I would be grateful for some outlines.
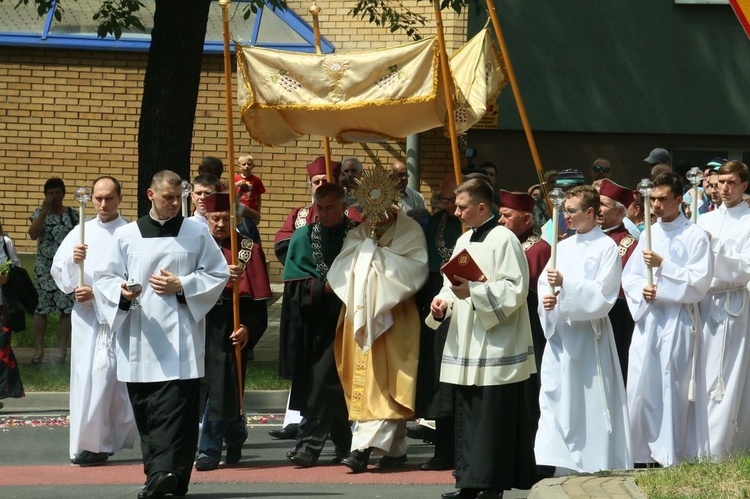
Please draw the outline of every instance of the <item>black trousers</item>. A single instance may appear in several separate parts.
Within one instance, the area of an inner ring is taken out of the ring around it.
[[[337,453],[344,456],[348,455],[351,445],[352,435],[351,426],[347,418],[332,418],[311,419],[308,418],[305,429],[296,447],[298,451],[317,458],[324,447],[329,434],[336,447]]]
[[[521,382],[504,385],[494,386],[456,386],[456,487],[462,489],[489,489],[497,491],[508,490],[512,488],[529,489],[535,480],[536,470],[532,437],[526,400],[527,383]]]
[[[158,472],[171,472],[177,474],[179,481],[178,491],[187,492],[198,442],[200,405],[200,379],[189,379],[147,383],[128,383],[127,386],[139,433],[145,473],[148,481]]]

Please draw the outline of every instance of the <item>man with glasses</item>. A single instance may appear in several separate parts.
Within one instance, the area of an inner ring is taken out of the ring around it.
[[[599,193],[591,186],[584,185],[573,188],[566,193],[563,211],[569,227],[576,232],[558,244],[556,269],[549,262],[538,283],[538,292],[541,299],[539,313],[547,342],[542,360],[540,406],[541,416],[536,437],[535,449],[537,464],[556,467],[556,475],[632,468],[626,396],[608,313],[616,300],[620,288],[621,266],[617,245],[597,226],[597,217],[600,207]]]
[[[639,463],[657,463],[663,466],[671,466],[706,455],[708,450],[707,403],[706,386],[698,341],[701,325],[697,304],[705,294],[711,281],[712,267],[710,244],[705,232],[688,221],[680,210],[683,190],[679,176],[668,171],[656,177],[650,198],[653,211],[659,220],[652,225],[650,250],[639,243],[623,272],[622,284],[635,325],[629,352],[628,401],[634,462]],[[649,267],[653,275],[653,285],[647,284]]]

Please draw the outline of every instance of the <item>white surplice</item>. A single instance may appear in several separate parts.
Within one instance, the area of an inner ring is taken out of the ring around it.
[[[563,276],[556,307],[548,312],[543,307],[543,297],[552,293],[545,273],[551,262],[547,264],[538,281],[539,313],[547,342],[542,359],[540,401],[541,415],[535,443],[536,463],[581,472],[595,472],[603,470],[632,468],[628,417],[626,406],[626,396],[608,313],[618,296],[621,273],[621,262],[616,244],[598,226],[583,234],[575,234],[560,242],[557,251],[557,268]]]
[[[743,201],[730,209],[723,205],[717,209],[700,216],[698,225],[711,234],[711,252],[714,258],[714,273],[708,293],[700,304],[701,316],[704,322],[703,333],[708,415],[710,446],[711,453],[723,459],[732,452],[750,451],[750,383],[746,382],[750,360],[750,346],[748,342],[750,331],[750,314],[748,310],[748,283],[750,279],[750,207]]]
[[[95,299],[85,303],[76,302],[72,311],[70,394],[70,459],[82,451],[114,453],[123,448],[133,448],[136,430],[133,413],[125,384],[117,380],[113,332],[100,314]],[[85,223],[85,242],[88,246],[87,256],[84,262],[84,284],[92,287],[94,270],[103,267],[107,248],[112,244],[114,230],[128,223],[119,215],[115,220],[104,223],[97,218]],[[50,272],[58,287],[63,293],[72,293],[78,285],[79,267],[73,260],[73,248],[79,244],[80,227],[76,227],[64,239],[55,254]]]
[[[657,222],[651,227],[652,250],[665,260],[654,271],[654,284],[657,288],[656,299],[650,303],[643,298],[643,290],[647,283],[646,268],[643,258],[644,240],[640,241],[623,272],[622,284],[632,316],[636,322],[629,352],[630,359],[628,373],[628,400],[634,461],[640,463],[657,462],[666,467],[707,454],[709,449],[704,376],[702,374],[703,364],[700,360],[700,320],[697,304],[705,294],[711,279],[712,265],[707,235],[681,214],[672,222]]]
[[[451,282],[444,276],[443,287],[436,297],[447,301],[446,320],[451,317],[440,370],[440,382],[458,385],[491,386],[524,381],[536,371],[530,322],[526,299],[528,291],[529,270],[527,261],[517,237],[505,227],[498,226],[491,230],[483,242],[471,243],[471,230],[464,233],[458,240],[453,252],[453,257],[465,248],[488,278],[486,282],[469,282],[470,298],[458,300],[450,288]],[[425,323],[436,330],[439,323],[429,314]]]
[[[106,255],[107,265],[95,274],[95,290],[100,308],[106,320],[116,332],[117,344],[117,375],[119,380],[136,383],[199,378],[204,376],[205,336],[204,317],[215,304],[228,281],[229,271],[225,258],[204,224],[185,218],[176,237],[141,237],[137,221],[116,230],[115,239]],[[177,293],[158,295],[149,284],[149,276],[158,274],[162,269],[180,277],[185,303],[179,303]],[[119,308],[121,284],[131,278],[142,284],[143,290],[139,299],[140,307],[130,307],[127,311]]]

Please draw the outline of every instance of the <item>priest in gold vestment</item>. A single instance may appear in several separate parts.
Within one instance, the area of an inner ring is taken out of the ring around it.
[[[336,361],[349,412],[349,419],[355,422],[351,455],[341,462],[356,472],[366,471],[371,451],[384,455],[379,464],[380,469],[398,466],[406,461],[406,421],[414,418],[416,379],[419,349],[420,319],[413,297],[427,279],[428,273],[426,242],[420,226],[392,204],[397,195],[389,178],[381,167],[364,174],[356,195],[367,221],[348,233],[340,254],[332,264],[328,276],[330,286],[344,304],[339,321],[335,346]]]

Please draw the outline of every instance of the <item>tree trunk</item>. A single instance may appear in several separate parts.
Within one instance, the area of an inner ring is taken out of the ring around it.
[[[194,120],[198,97],[203,50],[210,0],[156,0],[153,31],[144,83],[141,113],[139,127],[138,215],[143,217],[151,207],[146,192],[155,173],[165,169],[173,170],[184,179],[190,180],[190,159]]]

